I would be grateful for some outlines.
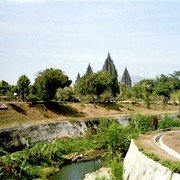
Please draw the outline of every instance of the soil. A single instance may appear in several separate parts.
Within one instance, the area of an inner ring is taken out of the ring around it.
[[[180,132],[175,132],[177,133],[171,133],[164,135],[162,139],[163,143],[173,149],[180,154]]]
[[[152,115],[165,114],[169,114],[177,112],[178,108],[172,105],[167,105],[165,110],[161,104],[155,104],[151,106],[151,109],[147,109],[145,104],[131,104],[131,102],[120,102],[117,104],[96,104],[74,103],[59,103],[55,102],[51,104],[43,104],[43,103],[32,105],[27,103],[19,102],[4,102],[8,109],[6,110],[0,110],[0,128],[4,128],[18,126],[23,124],[36,123],[36,124],[41,123],[64,120],[66,119],[71,120],[79,118],[84,119],[82,118],[103,117],[126,116],[130,115],[143,114]]]
[[[156,131],[158,132],[152,132],[147,134],[141,135],[135,140],[135,144],[137,145],[139,149],[142,149],[149,153],[153,153],[159,158],[163,160],[178,161],[178,160],[167,153],[158,146],[155,143],[153,139],[156,135],[163,133],[167,134],[164,132]],[[177,146],[179,150],[180,145],[180,141],[178,139],[175,144],[171,143],[171,148],[175,149]],[[179,136],[179,132],[176,134],[177,133],[173,133],[173,138]],[[163,141],[167,146],[170,142],[170,138],[166,143],[166,140],[163,140]],[[176,129],[179,131],[180,130],[180,129]],[[175,142],[175,139],[172,141]],[[167,135],[167,139],[169,136]],[[168,131],[167,133],[169,133]],[[165,136],[166,138],[166,135]]]

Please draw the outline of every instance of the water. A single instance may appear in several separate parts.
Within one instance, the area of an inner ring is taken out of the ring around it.
[[[102,167],[102,163],[97,161],[93,162],[94,161],[87,161],[89,162],[84,162],[76,163],[64,166],[62,168],[59,172],[51,177],[50,180],[82,180],[85,176],[85,174],[90,173],[99,169]]]

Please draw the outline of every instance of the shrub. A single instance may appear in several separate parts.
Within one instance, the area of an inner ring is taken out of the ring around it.
[[[36,95],[30,94],[28,98],[28,101],[34,103],[38,101],[39,101],[39,99]]]
[[[127,151],[130,144],[131,134],[126,130],[129,130],[125,127],[112,120],[107,119],[103,119],[100,121],[100,125],[98,129],[97,138],[99,145],[100,143],[101,148],[105,148],[110,150],[113,151],[117,150],[120,151],[124,156]]]
[[[167,116],[165,116],[159,124],[159,128],[162,129],[173,127],[180,127],[180,120],[173,119]]]
[[[137,129],[142,133],[153,130],[153,128],[150,116],[142,115],[137,115],[135,119],[133,121],[135,128]]]
[[[123,166],[123,162],[120,157],[116,156],[118,157],[114,157],[110,164],[112,174],[113,178],[113,180],[123,180],[123,170],[124,172]]]

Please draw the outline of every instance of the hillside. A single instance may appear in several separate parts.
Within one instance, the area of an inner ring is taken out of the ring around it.
[[[140,113],[145,114],[157,114],[174,113],[177,108],[173,106],[169,105],[164,110],[161,105],[154,105],[151,109],[147,109],[144,104],[137,105],[133,105],[128,102],[122,102],[118,105],[111,105],[93,104],[73,103],[69,103],[63,104],[54,102],[37,104],[34,105],[26,103],[21,103],[15,102],[13,103],[5,103],[9,110],[0,110],[0,127],[2,128],[16,126],[20,125],[24,123],[41,123],[46,122],[57,121],[67,119],[87,118],[100,117],[107,117],[131,115]]]

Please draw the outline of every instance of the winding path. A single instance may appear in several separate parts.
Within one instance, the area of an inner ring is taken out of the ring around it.
[[[175,158],[179,159],[180,161],[180,154],[176,151],[168,146],[163,142],[163,137],[167,135],[168,134],[172,133],[176,133],[180,132],[180,131],[170,131],[172,132],[162,133],[164,134],[159,134],[154,137],[154,140],[155,144],[165,151],[170,155],[174,157]]]

